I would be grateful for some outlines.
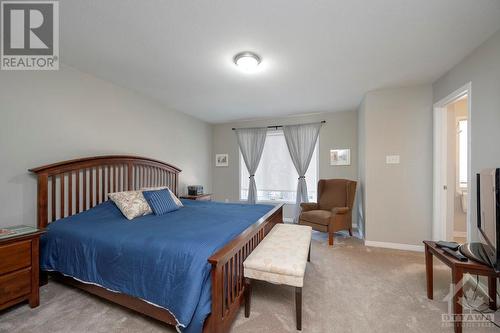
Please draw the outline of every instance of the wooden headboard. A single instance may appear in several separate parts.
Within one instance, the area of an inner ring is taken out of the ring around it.
[[[111,156],[100,156],[71,160],[34,168],[29,170],[37,175],[38,179],[37,210],[37,224],[39,228],[45,228],[50,222],[88,210],[98,204],[108,200],[108,193],[113,192],[139,189],[144,187],[167,186],[177,195],[178,191],[178,175],[181,170],[175,166],[153,159],[141,157],[121,155]]]

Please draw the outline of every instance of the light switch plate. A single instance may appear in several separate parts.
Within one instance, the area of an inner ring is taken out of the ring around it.
[[[387,155],[386,158],[386,164],[400,164],[400,155]]]

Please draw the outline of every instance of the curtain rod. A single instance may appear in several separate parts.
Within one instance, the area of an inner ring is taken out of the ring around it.
[[[285,125],[276,125],[272,126],[267,126],[268,129],[276,129],[281,128]],[[325,123],[327,122],[324,120],[323,119],[320,123],[324,124]],[[236,130],[238,128],[232,128],[232,130]]]

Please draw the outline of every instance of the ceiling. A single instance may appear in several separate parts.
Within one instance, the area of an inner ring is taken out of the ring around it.
[[[211,123],[319,112],[352,110],[357,107],[365,92],[380,88],[433,82],[500,28],[500,0],[267,0],[174,0],[85,0],[62,0],[60,4],[61,61],[68,65],[154,98],[169,108],[189,114]],[[247,50],[255,52],[263,58],[260,71],[250,75],[238,71],[231,59],[236,53]]]

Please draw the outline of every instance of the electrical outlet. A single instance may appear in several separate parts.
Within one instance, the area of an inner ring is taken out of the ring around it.
[[[400,164],[400,155],[387,155],[386,158],[386,164]]]

